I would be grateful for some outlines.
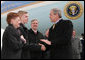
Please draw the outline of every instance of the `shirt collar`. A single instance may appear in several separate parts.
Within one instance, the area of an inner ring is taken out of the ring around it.
[[[37,33],[37,30],[34,30],[32,29],[34,33]]]

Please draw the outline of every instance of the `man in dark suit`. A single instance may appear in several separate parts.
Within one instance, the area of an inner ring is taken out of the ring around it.
[[[61,15],[61,11],[59,9],[55,8],[50,11],[50,16],[51,22],[55,23],[53,25],[49,30],[49,35],[48,40],[41,39],[43,40],[40,40],[48,44],[50,49],[50,58],[53,59],[72,59],[72,49],[71,42],[73,27],[72,22],[69,20],[64,20],[60,17],[63,17]],[[46,48],[47,50],[47,47]]]
[[[38,31],[38,20],[37,19],[33,19],[31,22],[31,29],[29,31],[29,39],[30,47],[29,45],[31,59],[42,59],[43,57],[43,51],[45,51],[45,46],[42,44],[40,44],[40,39],[44,39],[44,38],[43,34]]]
[[[30,54],[28,46],[29,46],[28,31],[28,30],[26,26],[25,25],[27,22],[28,24],[28,12],[24,11],[19,11],[18,14],[20,18],[21,23],[20,24],[19,30],[20,30],[25,39],[24,41],[24,45],[22,49],[22,57],[20,58],[25,59],[30,59]]]

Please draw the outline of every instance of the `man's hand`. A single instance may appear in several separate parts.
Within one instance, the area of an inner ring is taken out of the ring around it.
[[[41,50],[44,51],[46,50],[46,47],[42,44],[39,43],[40,47],[41,45]]]
[[[51,45],[51,41],[46,40],[44,39],[40,39],[40,41],[44,42],[49,45]]]
[[[26,43],[26,40],[22,34],[20,37],[23,42]]]

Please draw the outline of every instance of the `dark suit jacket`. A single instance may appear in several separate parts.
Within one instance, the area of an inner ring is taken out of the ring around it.
[[[29,46],[31,59],[41,59],[42,58],[42,54],[41,47],[42,46],[38,45],[40,41],[40,39],[44,39],[44,37],[38,30],[36,35],[32,29],[30,29],[29,32],[29,41],[30,45]]]
[[[28,29],[25,27],[26,26],[21,23],[19,29],[20,30],[22,35],[23,35],[26,40],[27,43],[25,44],[24,45],[22,49],[22,54],[21,55],[22,57],[20,58],[25,59],[30,59],[30,54],[28,46],[29,48],[29,41],[28,37],[29,33]]]
[[[11,25],[11,24],[7,26],[5,31],[3,35],[2,44],[3,44],[2,47],[1,55],[1,59],[20,59],[21,58],[21,54],[23,45],[21,40],[20,37],[19,33],[18,33],[17,29],[14,28],[13,25]]]
[[[72,58],[72,53],[71,55],[72,51],[71,52],[72,49],[71,44],[71,40],[73,28],[72,22],[68,20],[65,20],[61,19],[56,25],[54,29],[51,28],[53,27],[50,28],[49,33],[49,38],[48,38],[51,42],[52,44],[50,48],[51,52],[50,51],[51,55],[50,53],[52,59],[68,59]]]

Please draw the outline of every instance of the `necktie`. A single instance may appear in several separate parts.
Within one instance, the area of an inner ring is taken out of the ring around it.
[[[55,24],[53,24],[53,30],[55,28]]]

